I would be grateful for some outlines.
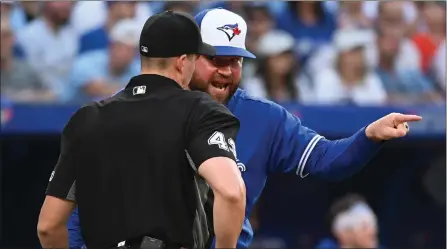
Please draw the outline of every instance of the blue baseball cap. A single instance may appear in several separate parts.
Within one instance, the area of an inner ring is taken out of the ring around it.
[[[204,42],[213,46],[216,48],[216,56],[238,56],[248,58],[257,58],[254,54],[248,51],[245,46],[245,42],[247,33],[247,24],[241,16],[237,14],[222,8],[216,8],[204,10],[195,16],[195,19],[200,28],[203,41]]]

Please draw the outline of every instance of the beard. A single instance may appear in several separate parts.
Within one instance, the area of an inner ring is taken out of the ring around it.
[[[194,79],[189,83],[189,88],[192,90],[204,92],[211,96],[212,98],[218,102],[223,104],[227,104],[228,102],[237,90],[239,85],[239,83],[235,84],[236,83],[229,83],[225,90],[220,90],[216,88],[210,83],[199,83],[198,81],[194,81]]]

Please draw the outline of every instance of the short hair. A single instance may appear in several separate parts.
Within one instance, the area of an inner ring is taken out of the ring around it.
[[[141,59],[141,67],[144,68],[150,68],[165,69],[168,67],[169,63],[167,58],[150,58],[142,56]]]
[[[164,70],[168,68],[170,64],[170,58],[153,58],[149,57],[141,56],[141,68],[151,68],[155,69]],[[195,55],[189,54],[188,53],[187,58],[190,60],[192,60],[194,56]]]
[[[386,4],[390,3],[394,3],[397,2],[403,5],[401,6],[403,7],[402,11],[405,12],[405,6],[403,6],[404,2],[394,1],[380,1],[378,2],[377,11],[377,15],[379,18],[382,14],[383,16],[384,9]]]
[[[365,198],[358,194],[350,193],[338,199],[330,206],[328,218],[329,224],[332,224],[336,216],[341,213],[348,211],[351,207],[360,202],[367,203]]]

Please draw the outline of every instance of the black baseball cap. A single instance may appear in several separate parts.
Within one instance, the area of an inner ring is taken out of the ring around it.
[[[186,13],[175,12],[169,10],[151,16],[145,23],[142,30],[140,38],[140,54],[145,57],[162,58],[174,57],[186,54],[198,54],[210,56],[214,56],[216,52],[215,48],[212,46],[203,42],[199,27],[192,16]]]

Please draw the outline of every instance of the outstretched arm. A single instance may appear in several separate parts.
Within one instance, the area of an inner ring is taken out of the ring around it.
[[[302,125],[299,119],[282,108],[277,107],[272,115],[277,121],[275,134],[272,138],[272,145],[273,151],[271,157],[271,171],[284,172],[294,172],[298,175],[303,178],[310,174],[322,178],[329,180],[342,180],[360,171],[376,154],[386,140],[402,137],[407,135],[406,122],[417,121],[423,119],[419,116],[394,113],[390,114],[380,119],[361,129],[350,137],[338,140],[329,140],[318,134],[312,130]]]

